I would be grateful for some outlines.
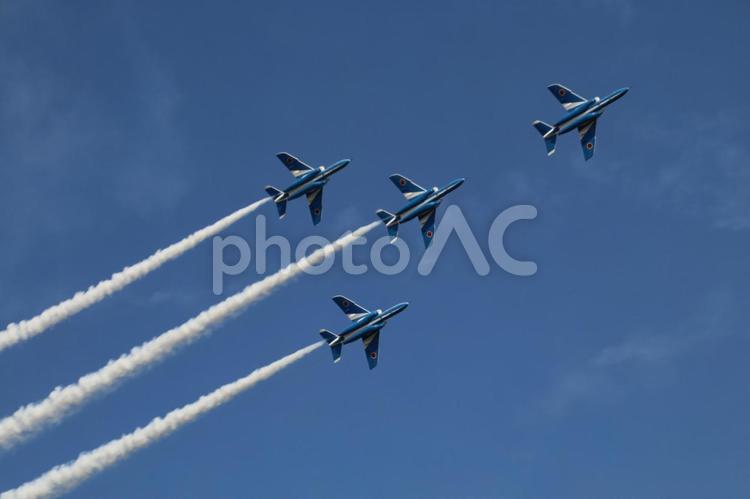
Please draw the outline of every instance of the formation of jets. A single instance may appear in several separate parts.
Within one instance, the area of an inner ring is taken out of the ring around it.
[[[555,153],[557,137],[577,128],[585,160],[591,159],[594,153],[597,121],[607,107],[625,95],[629,89],[621,88],[602,98],[586,99],[560,84],[552,84],[547,87],[567,112],[552,125],[538,120],[532,124],[543,137],[548,155]],[[399,225],[415,218],[419,220],[425,248],[429,246],[435,233],[436,211],[445,196],[464,184],[465,178],[455,179],[442,188],[425,189],[403,175],[393,174],[389,178],[405,197],[408,203],[394,213],[381,209],[376,211],[393,243],[397,237]],[[403,311],[408,306],[407,302],[397,304],[385,310],[370,311],[341,295],[336,295],[333,300],[353,323],[338,334],[322,328],[319,333],[331,349],[335,363],[341,359],[342,345],[362,339],[370,370],[375,368],[378,361],[380,332],[389,319]],[[332,176],[350,163],[350,159],[342,159],[327,167],[312,168],[291,154],[283,152],[276,155],[296,179],[285,191],[268,185],[265,189],[276,205],[280,218],[285,217],[287,201],[306,195],[313,223],[317,225],[321,221],[323,188]]]

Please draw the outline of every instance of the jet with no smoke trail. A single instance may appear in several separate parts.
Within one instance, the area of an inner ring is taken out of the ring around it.
[[[292,155],[283,152],[276,155],[295,177],[296,181],[284,190],[278,189],[269,185],[265,189],[276,205],[280,219],[286,215],[286,206],[287,201],[306,195],[313,223],[316,226],[321,220],[323,188],[333,174],[347,166],[351,160],[343,159],[327,167],[321,166],[317,169],[311,167]]]
[[[432,240],[434,232],[436,210],[445,196],[462,185],[466,179],[462,178],[454,180],[442,188],[434,187],[428,190],[420,186],[402,175],[395,174],[388,177],[402,193],[408,201],[406,205],[394,214],[381,209],[376,212],[385,225],[388,233],[395,240],[398,234],[398,228],[401,223],[406,222],[414,218],[419,218],[425,247],[429,246]]]
[[[608,106],[626,94],[630,88],[622,88],[615,91],[603,98],[597,97],[589,99],[580,96],[564,86],[557,84],[552,84],[547,87],[557,99],[566,111],[565,115],[553,125],[537,120],[532,123],[544,139],[548,155],[552,155],[555,151],[557,137],[573,130],[578,130],[580,140],[585,160],[589,160],[593,157],[595,145],[597,120]]]
[[[380,331],[386,325],[387,321],[407,308],[408,302],[401,303],[384,310],[378,309],[374,311],[370,311],[362,307],[351,300],[341,295],[333,296],[334,301],[353,323],[337,335],[325,329],[320,330],[321,337],[328,343],[332,351],[334,362],[339,362],[343,345],[361,339],[365,349],[366,356],[370,369],[375,368],[378,362],[379,340]]]

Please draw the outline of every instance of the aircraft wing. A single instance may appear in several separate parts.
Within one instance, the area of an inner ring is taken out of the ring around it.
[[[311,191],[307,193],[307,199],[312,219],[314,225],[316,225],[321,221],[322,205],[323,191],[322,186],[321,188]]]
[[[401,192],[407,200],[409,200],[416,196],[425,192],[425,189],[409,179],[399,174],[392,174],[389,178],[396,186]]]
[[[380,329],[368,335],[363,337],[363,342],[368,363],[371,370],[376,367],[378,359],[379,347],[379,339]]]
[[[595,119],[578,128],[579,135],[585,160],[589,160],[593,156],[595,147],[596,135],[596,128],[597,120]]]
[[[569,111],[574,108],[587,101],[587,99],[579,95],[562,85],[558,84],[552,84],[547,87],[550,91],[557,99],[566,111]]]
[[[338,295],[333,297],[333,301],[337,304],[350,320],[355,321],[369,313],[369,310],[362,307],[353,301],[342,295]]]
[[[309,166],[297,158],[285,152],[277,153],[277,156],[282,163],[287,167],[290,172],[294,177],[298,177],[313,170],[313,168]]]
[[[421,225],[421,230],[425,246],[427,248],[430,244],[434,235],[434,231],[436,212],[436,208],[434,208],[429,211],[419,216],[419,220]]]

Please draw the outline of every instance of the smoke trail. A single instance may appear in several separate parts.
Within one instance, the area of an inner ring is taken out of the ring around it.
[[[91,306],[146,275],[198,245],[202,241],[215,235],[254,211],[271,198],[265,198],[234,212],[211,225],[197,231],[182,240],[156,252],[147,258],[114,274],[108,279],[104,280],[84,291],[78,292],[72,297],[50,307],[31,319],[9,324],[0,334],[0,352],[18,343],[29,339],[71,316]]]
[[[90,451],[82,453],[73,461],[53,468],[37,478],[18,487],[0,494],[1,499],[37,498],[55,496],[68,491],[85,480],[124,459],[134,452],[164,438],[205,413],[229,401],[241,393],[251,388],[261,381],[265,380],[309,354],[324,344],[322,341],[308,346],[254,371],[248,375],[233,382],[224,385],[194,402],[169,412],[166,416],[154,418],[149,424],[121,437]]]
[[[83,376],[76,382],[65,387],[57,387],[43,400],[19,408],[12,415],[0,420],[0,449],[8,449],[47,426],[55,423],[96,395],[112,388],[119,382],[172,353],[178,348],[194,341],[207,333],[210,327],[239,312],[305,270],[321,262],[330,254],[345,247],[377,226],[380,222],[373,222],[315,251],[308,256],[249,286],[184,323],[132,349],[115,360],[111,360],[99,370]]]

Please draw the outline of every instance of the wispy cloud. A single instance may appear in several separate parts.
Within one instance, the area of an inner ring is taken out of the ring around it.
[[[137,131],[135,143],[130,140],[133,131],[126,129],[117,130],[116,136],[124,156],[121,162],[126,166],[115,171],[115,196],[119,202],[143,216],[162,210],[173,208],[187,194],[189,185],[184,166],[185,156],[185,147],[179,125],[178,114],[182,100],[181,93],[176,83],[151,50],[142,43],[136,27],[124,26],[124,37],[129,41],[131,69],[138,76],[133,82],[138,98],[135,103],[141,108],[135,124]]]
[[[669,127],[653,125],[642,131],[641,138],[654,144],[668,144],[675,152],[674,160],[661,165],[650,194],[663,199],[675,207],[699,216],[708,218],[716,227],[737,230],[750,229],[750,198],[747,194],[750,190],[750,166],[746,160],[750,151],[743,134],[739,136],[733,132],[744,129],[743,121],[732,112],[726,111],[710,116],[690,116],[678,121],[684,121],[684,127]]]
[[[57,66],[33,59],[15,42],[12,35],[0,29],[0,181],[4,192],[0,199],[0,212],[14,215],[0,218],[5,254],[23,258],[29,248],[48,237],[60,238],[77,229],[87,229],[96,222],[94,205],[104,199],[142,217],[173,208],[186,195],[189,184],[183,165],[184,145],[177,115],[180,108],[180,92],[173,78],[150,50],[136,43],[129,43],[117,68],[118,76],[137,88],[137,93],[113,95],[101,87],[91,88],[75,79],[74,73],[63,71]],[[52,32],[63,30],[53,4],[44,9],[21,7],[22,2],[10,2],[14,7],[5,9],[2,26],[12,26],[14,18],[32,17]],[[139,39],[125,23],[122,27],[122,40]],[[118,112],[127,107],[128,113]]]
[[[61,177],[70,176],[86,176],[91,173],[86,164],[74,161],[77,153],[85,149],[96,151],[93,140],[98,123],[90,114],[88,105],[72,96],[63,97],[59,92],[62,82],[53,74],[38,68],[33,68],[0,48],[0,113],[0,182],[3,186],[3,194],[0,198],[0,211],[14,216],[0,218],[0,230],[4,235],[4,247],[23,249],[23,241],[28,240],[28,227],[33,225],[33,233],[60,234],[73,227],[86,223],[89,217],[86,211],[78,208],[75,198],[69,203],[59,202],[67,195],[59,189]],[[60,215],[66,206],[70,216]]]
[[[665,117],[653,114],[645,116],[633,131],[634,153],[630,158],[589,165],[574,160],[573,167],[578,173],[595,181],[610,183],[617,182],[628,192],[657,205],[709,223],[716,228],[739,231],[750,229],[750,165],[746,159],[750,154],[750,147],[744,135],[744,123],[737,110],[723,109],[707,115],[689,112]]]
[[[626,26],[630,24],[634,18],[636,9],[633,0],[579,0],[579,5],[585,8],[597,11],[603,11],[609,13],[614,14],[622,26]]]
[[[576,403],[614,396],[623,391],[626,384],[623,380],[623,375],[627,377],[639,370],[666,366],[710,341],[716,341],[737,332],[732,326],[732,318],[737,308],[734,296],[726,291],[710,294],[703,304],[688,318],[663,331],[644,329],[629,335],[620,342],[603,348],[585,361],[578,367],[563,373],[541,402],[544,411],[553,415],[561,415]]]

